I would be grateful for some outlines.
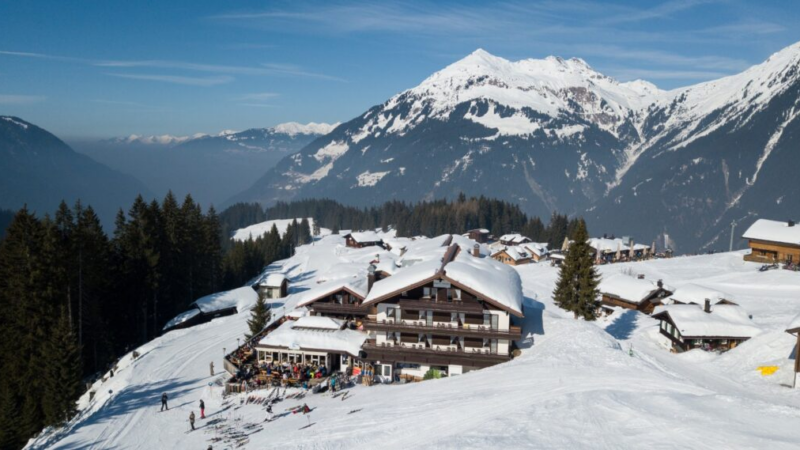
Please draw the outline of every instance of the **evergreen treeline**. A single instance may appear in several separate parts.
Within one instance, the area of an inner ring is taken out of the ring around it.
[[[306,244],[311,242],[313,232],[307,219],[303,218],[301,222],[293,221],[287,228],[285,235],[281,238],[280,234],[275,226],[266,234],[256,239],[229,243],[230,247],[225,255],[223,263],[223,289],[230,289],[242,286],[265,267],[275,261],[291,257],[295,247]]]
[[[5,236],[6,230],[10,224],[14,216],[14,212],[9,210],[0,209],[0,240]]]
[[[312,217],[319,226],[331,229],[335,232],[346,229],[358,230],[396,227],[399,236],[411,236],[420,235],[433,236],[449,233],[462,233],[474,228],[486,228],[496,236],[512,232],[519,232],[537,242],[548,242],[551,248],[561,248],[565,238],[574,234],[578,221],[554,212],[546,226],[539,217],[530,218],[522,212],[518,205],[486,197],[466,198],[462,193],[455,201],[439,200],[412,204],[396,201],[390,201],[378,207],[360,208],[343,205],[331,199],[307,199],[288,203],[280,202],[264,211],[259,204],[236,204],[221,214],[222,229],[227,230],[223,237],[226,242],[234,230],[266,220]]]
[[[44,427],[64,423],[74,413],[75,401],[82,392],[82,380],[106,368],[119,354],[158,335],[167,320],[184,311],[197,297],[218,291],[222,282],[222,251],[220,247],[220,224],[212,207],[205,214],[189,195],[180,205],[170,192],[163,201],[147,203],[139,196],[127,214],[119,212],[113,237],[107,237],[91,207],[83,207],[78,201],[72,209],[63,202],[53,217],[37,218],[25,208],[16,213],[0,246],[0,328],[5,332],[0,344],[0,442],[0,448],[21,448],[28,439]]]

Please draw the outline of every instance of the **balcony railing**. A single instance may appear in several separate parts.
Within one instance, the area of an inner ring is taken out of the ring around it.
[[[477,337],[502,339],[517,340],[521,339],[521,327],[510,326],[508,330],[499,330],[493,329],[489,326],[464,324],[441,322],[433,322],[432,326],[422,321],[415,321],[387,319],[382,321],[372,320],[363,321],[365,329],[369,330],[384,331],[394,331],[443,335],[454,336]]]
[[[487,348],[465,348],[441,345],[439,346],[435,345],[429,346],[425,343],[411,344],[413,343],[391,342],[385,342],[378,345],[375,340],[368,340],[362,347],[365,352],[369,355],[377,354],[390,355],[403,355],[407,359],[411,360],[416,355],[421,358],[431,359],[444,358],[468,358],[471,360],[495,363],[507,361],[512,358],[507,354],[502,354]]]
[[[432,299],[407,299],[401,298],[399,302],[399,306],[404,309],[441,311],[452,312],[476,313],[483,314],[484,308],[479,303],[465,302],[459,300],[439,301]]]
[[[357,315],[365,315],[369,314],[370,307],[356,304],[349,304],[327,303],[317,302],[309,305],[312,310],[316,312],[334,314]]]

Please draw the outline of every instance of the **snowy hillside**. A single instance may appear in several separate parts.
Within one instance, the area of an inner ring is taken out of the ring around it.
[[[654,320],[634,312],[618,312],[596,324],[574,320],[552,305],[551,294],[558,271],[545,263],[518,267],[526,299],[523,329],[522,355],[508,363],[456,377],[411,384],[353,388],[345,402],[322,394],[304,398],[313,411],[309,416],[287,414],[250,435],[246,448],[455,448],[752,448],[791,449],[800,441],[800,391],[781,386],[790,382],[792,338],[782,330],[800,310],[800,275],[787,271],[757,272],[758,264],[743,263],[741,252],[604,266],[600,270],[608,276],[626,270],[679,287],[691,284],[732,294],[763,332],[723,356],[695,351],[677,355],[667,351]],[[263,420],[263,408],[251,404],[240,407],[223,399],[208,366],[213,361],[220,372],[224,348],[230,351],[246,330],[247,311],[188,329],[171,332],[138,349],[142,356],[135,362],[125,355],[114,378],[95,386],[95,400],[81,399],[81,413],[64,432],[46,433],[29,444],[29,449],[60,448],[106,449],[205,448],[216,433],[208,421],[217,420],[242,427]],[[363,273],[377,250],[345,248],[340,236],[328,236],[312,245],[298,248],[296,256],[268,267],[264,274],[286,271],[291,279],[291,292],[297,294],[323,280]],[[187,434],[189,414],[202,398],[206,403],[208,419],[199,421],[200,430]],[[292,295],[273,304],[276,314],[287,313],[302,296]],[[763,364],[780,366],[775,374],[764,378],[755,369]],[[169,392],[171,410],[158,413],[160,393]],[[277,415],[298,404],[289,399],[277,404]],[[381,261],[398,258],[389,252],[379,252]]]
[[[694,252],[702,248],[720,249],[731,220],[750,222],[754,216],[780,214],[782,208],[800,208],[800,194],[794,184],[779,181],[800,170],[800,160],[790,157],[797,145],[800,110],[800,43],[779,51],[766,61],[734,76],[666,92],[643,80],[622,83],[593,69],[583,59],[553,57],[510,61],[479,50],[431,75],[417,86],[394,95],[283,160],[248,189],[230,200],[267,204],[297,198],[336,197],[359,206],[379,204],[392,199],[412,201],[468,195],[493,197],[516,202],[529,214],[547,217],[554,211],[590,217],[589,226],[601,233],[633,235],[648,243],[663,233],[669,234],[681,251]]]
[[[290,224],[295,220],[299,223],[302,221],[302,217],[297,219],[285,219],[271,220],[252,225],[247,227],[236,230],[233,234],[232,239],[238,241],[254,240],[263,235],[269,233],[274,225],[277,229],[282,238]],[[331,230],[324,228],[320,228],[320,236],[325,236],[331,234]],[[314,219],[309,217],[307,219],[312,230],[314,227]]]

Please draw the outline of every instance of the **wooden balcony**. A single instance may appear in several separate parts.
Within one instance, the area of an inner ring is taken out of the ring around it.
[[[466,349],[438,350],[428,347],[424,344],[409,344],[395,345],[391,344],[381,345],[376,344],[374,340],[369,340],[361,347],[367,360],[377,361],[403,362],[436,365],[455,365],[470,366],[482,368],[509,361],[512,357],[504,354],[492,353],[487,349]]]
[[[332,303],[316,302],[310,305],[309,304],[310,309],[317,313],[324,314],[337,314],[342,315],[365,316],[369,314],[370,310],[369,306],[365,306],[354,304],[342,304]]]
[[[419,310],[426,310],[448,312],[459,312],[475,314],[483,314],[484,308],[479,303],[456,301],[438,301],[430,299],[404,299],[400,298],[399,305],[402,309]]]
[[[455,324],[447,324],[439,322],[434,322],[433,325],[408,323],[408,321],[399,321],[387,320],[383,321],[367,320],[363,322],[365,330],[405,332],[468,337],[495,339],[500,339],[517,340],[521,339],[521,331],[520,327],[511,326],[509,330],[492,330],[491,327],[485,326],[470,325],[466,327]]]

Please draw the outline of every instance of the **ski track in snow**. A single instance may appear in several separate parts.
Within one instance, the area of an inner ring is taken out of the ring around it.
[[[315,410],[310,417],[315,426],[298,432],[309,420],[309,416],[291,414],[268,424],[242,448],[348,449],[357,447],[406,448],[645,448],[649,447],[724,448],[795,448],[800,435],[800,391],[780,386],[789,382],[793,339],[782,328],[800,309],[800,274],[786,271],[758,272],[756,264],[742,262],[741,252],[600,267],[606,276],[627,268],[676,287],[692,282],[731,294],[765,331],[727,354],[717,355],[694,351],[676,355],[665,348],[655,320],[637,313],[618,312],[593,324],[575,320],[553,305],[550,297],[558,271],[545,263],[518,267],[527,304],[523,335],[534,332],[534,344],[514,361],[457,377],[407,385],[355,387],[346,402],[323,395],[310,395],[301,401],[283,400],[275,412],[306,403]],[[206,448],[213,433],[203,428],[186,435],[189,413],[202,397],[210,417],[260,421],[264,408],[253,404],[222,412],[221,387],[209,387],[208,363],[214,361],[218,375],[222,368],[222,346],[230,351],[246,330],[247,311],[188,329],[171,332],[143,346],[138,361],[124,359],[116,376],[99,386],[96,402],[72,424],[66,436],[44,435],[28,447],[39,449],[107,449]],[[367,264],[376,251],[346,249],[338,236],[331,236],[298,250],[296,256],[269,266],[268,271],[287,270],[295,293],[314,285],[317,278],[345,264]],[[761,377],[754,369],[759,365],[777,365],[781,369],[772,377]],[[170,412],[158,413],[162,391],[170,393]],[[289,312],[293,299],[279,299],[273,311],[278,315],[284,302]],[[627,355],[632,345],[634,357]]]

